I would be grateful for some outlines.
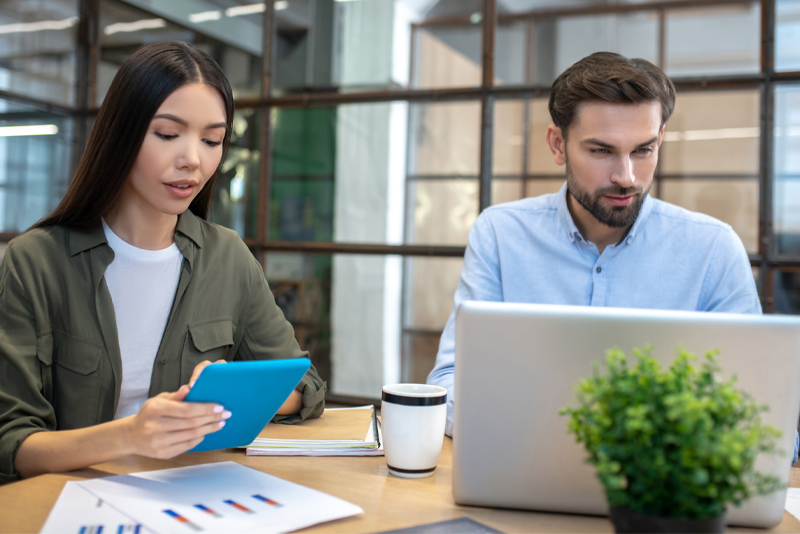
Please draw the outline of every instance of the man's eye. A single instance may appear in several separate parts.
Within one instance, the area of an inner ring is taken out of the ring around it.
[[[648,155],[652,153],[654,148],[650,147],[642,147],[644,148],[639,148],[637,151],[638,154],[643,155]]]
[[[592,149],[591,152],[598,155],[605,155],[609,153],[608,149],[602,148],[598,148],[596,149]]]
[[[155,132],[155,135],[161,139],[168,141],[173,139],[177,137],[177,135],[171,134],[163,134],[159,132]]]

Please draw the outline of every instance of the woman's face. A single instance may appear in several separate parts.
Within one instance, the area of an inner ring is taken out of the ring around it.
[[[160,106],[151,121],[131,171],[126,182],[123,202],[133,203],[146,213],[155,214],[177,215],[185,211],[210,178],[220,163],[223,149],[222,144],[226,131],[226,114],[223,99],[215,88],[201,83],[196,83],[183,86],[174,91]]]

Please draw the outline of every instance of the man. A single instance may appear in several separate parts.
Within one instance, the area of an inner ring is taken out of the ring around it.
[[[643,59],[627,59],[617,54],[602,52],[584,58],[565,71],[553,84],[548,107],[553,121],[545,135],[556,163],[566,166],[567,181],[558,193],[497,205],[483,211],[471,229],[454,307],[440,341],[436,364],[427,382],[448,388],[448,416],[446,434],[452,435],[455,310],[462,301],[471,300],[667,309],[762,314],[746,250],[730,226],[715,219],[649,197],[665,127],[675,105],[675,87],[662,71]]]

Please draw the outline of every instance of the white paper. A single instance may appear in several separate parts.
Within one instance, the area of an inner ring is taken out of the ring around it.
[[[84,489],[75,482],[67,482],[41,531],[41,534],[64,534],[68,533],[81,534],[138,534],[146,532],[142,525],[124,515],[99,499]]]
[[[267,533],[288,532],[320,523],[363,513],[361,508],[338,498],[278,478],[229,461],[202,465],[117,476],[80,482],[81,486],[103,501],[136,520],[149,529],[160,534],[189,534],[201,532],[217,532],[256,531]]]
[[[800,488],[788,488],[785,504],[785,509],[792,515],[800,521]]]

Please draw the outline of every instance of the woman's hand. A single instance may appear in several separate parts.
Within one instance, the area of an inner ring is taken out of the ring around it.
[[[227,363],[227,360],[221,359],[214,362],[207,360],[202,362],[195,366],[190,379],[189,384],[190,389],[194,384],[201,373],[205,367],[212,364]]]
[[[183,402],[190,388],[187,384],[174,393],[163,393],[149,399],[143,405],[138,414],[129,417],[128,431],[131,453],[154,458],[163,459],[171,458],[189,450],[201,442],[205,435],[219,430],[225,425],[225,421],[232,414],[219,404],[211,403]],[[194,369],[197,376],[209,362],[205,362]]]

